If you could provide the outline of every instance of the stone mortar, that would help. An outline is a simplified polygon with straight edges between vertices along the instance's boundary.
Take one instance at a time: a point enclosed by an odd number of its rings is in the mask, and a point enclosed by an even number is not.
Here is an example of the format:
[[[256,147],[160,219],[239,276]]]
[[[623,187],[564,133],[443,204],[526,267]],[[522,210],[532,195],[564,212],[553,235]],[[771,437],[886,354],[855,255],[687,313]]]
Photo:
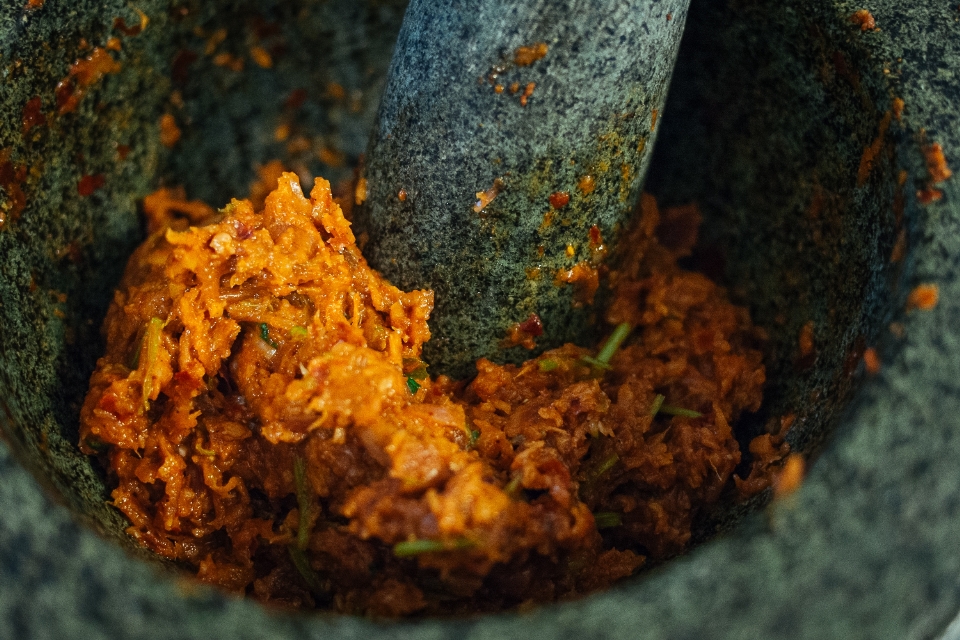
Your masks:
[[[915,196],[930,180],[921,147],[936,141],[959,167],[960,14],[954,4],[910,6],[888,0],[856,4],[837,0],[693,2],[648,186],[667,204],[698,200],[708,216],[696,264],[722,279],[771,334],[770,387],[764,412],[746,430],[791,411],[798,416],[790,440],[798,450],[820,453],[800,491],[689,552],[606,593],[521,614],[391,623],[342,616],[285,614],[196,585],[182,575],[134,556],[95,469],[75,449],[77,408],[100,344],[96,329],[125,256],[143,234],[134,203],[162,181],[186,185],[189,194],[218,204],[246,191],[256,164],[281,156],[305,174],[339,169],[276,139],[283,117],[344,156],[343,168],[363,149],[402,9],[402,2],[223,2],[232,12],[214,17],[215,6],[173,11],[161,0],[138,5],[152,20],[140,36],[122,36],[122,70],[92,87],[75,112],[55,116],[24,134],[23,106],[39,95],[46,115],[56,111],[55,88],[78,56],[81,37],[92,46],[106,44],[116,16],[136,25],[139,16],[121,1],[47,2],[29,14],[20,2],[0,6],[0,150],[1,204],[8,216],[0,237],[0,423],[6,444],[0,443],[0,638],[529,638],[934,638],[942,635],[960,608],[960,286],[960,191],[954,178],[940,184],[942,199],[923,206]],[[254,13],[280,24],[287,57],[278,50],[274,67],[239,73],[213,63],[193,29],[228,25],[237,36],[218,46],[240,58],[258,25]],[[940,302],[932,311],[905,312],[906,294],[921,281],[939,286]],[[185,133],[174,155],[158,143],[158,118],[173,112]],[[812,319],[817,349],[813,362],[797,361],[797,333]],[[857,355],[865,345],[878,348],[883,369],[867,377]],[[26,205],[17,218],[9,209],[20,165]],[[863,31],[848,18],[858,9],[869,9],[879,30]],[[103,186],[84,198],[77,190],[85,176],[104,175]],[[881,137],[881,126],[896,97],[906,106]],[[889,257],[902,229],[909,250],[895,265]],[[280,102],[300,87],[309,93],[302,104]],[[861,171],[865,150],[876,142],[875,163]],[[201,54],[180,78],[187,48]]]

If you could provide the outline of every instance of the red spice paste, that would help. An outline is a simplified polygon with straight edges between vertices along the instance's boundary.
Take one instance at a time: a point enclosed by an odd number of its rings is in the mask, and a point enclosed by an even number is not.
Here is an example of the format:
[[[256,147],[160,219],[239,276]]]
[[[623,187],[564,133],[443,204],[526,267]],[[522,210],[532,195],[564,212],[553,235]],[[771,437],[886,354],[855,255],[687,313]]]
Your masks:
[[[660,214],[652,198],[644,198],[637,223],[623,243],[633,252],[609,278],[614,297],[604,320],[617,329],[599,352],[568,344],[518,366],[477,361],[478,376],[468,383],[430,377],[420,355],[434,298],[431,291],[401,292],[368,267],[326,181],[319,179],[307,198],[292,173],[284,173],[261,211],[237,199],[196,227],[171,214],[196,212],[196,204],[172,205],[169,191],[155,202],[153,225],[168,219],[133,255],[104,324],[108,350],[93,375],[81,416],[81,449],[100,458],[109,472],[114,505],[130,520],[129,533],[154,552],[193,567],[201,580],[272,603],[381,616],[491,611],[578,596],[601,588],[686,548],[694,518],[730,487],[741,453],[730,426],[742,412],[759,408],[764,375],[758,336],[745,310],[729,303],[723,290],[703,276],[679,269],[675,258],[690,247],[666,248],[656,237]]]

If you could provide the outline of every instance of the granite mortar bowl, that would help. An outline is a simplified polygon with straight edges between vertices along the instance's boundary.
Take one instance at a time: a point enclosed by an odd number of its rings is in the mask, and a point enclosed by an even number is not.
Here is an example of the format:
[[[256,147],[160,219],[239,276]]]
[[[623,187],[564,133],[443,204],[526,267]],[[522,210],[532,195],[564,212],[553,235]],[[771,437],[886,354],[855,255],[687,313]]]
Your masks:
[[[217,205],[247,191],[257,165],[279,157],[301,173],[343,179],[364,148],[404,6],[402,0],[257,2],[107,2],[45,0],[37,8],[6,2],[0,9],[0,212],[0,427],[0,637],[57,638],[515,638],[938,637],[960,607],[960,405],[958,191],[952,179],[934,185],[922,151],[937,141],[951,160],[960,153],[957,119],[960,30],[956,7],[903,7],[889,0],[867,3],[877,28],[851,17],[861,6],[838,0],[693,2],[648,185],[664,205],[698,201],[707,217],[692,265],[723,281],[771,337],[766,401],[760,413],[741,425],[746,437],[786,413],[797,416],[788,438],[792,447],[817,459],[800,492],[763,510],[731,509],[699,527],[703,545],[606,593],[521,614],[394,623],[331,615],[296,615],[278,612],[197,585],[153,561],[129,542],[97,470],[76,448],[78,409],[102,341],[97,330],[126,257],[144,234],[136,202],[159,184],[183,184],[190,195]],[[86,87],[72,63],[106,46],[120,68]],[[941,301],[932,311],[906,311],[907,294],[919,282],[937,284]],[[160,143],[159,120],[172,114],[184,134],[172,151]],[[798,357],[798,333],[812,321],[815,356]],[[881,355],[881,372],[868,377],[860,360],[869,345]],[[269,53],[271,65],[257,64],[254,45]]]

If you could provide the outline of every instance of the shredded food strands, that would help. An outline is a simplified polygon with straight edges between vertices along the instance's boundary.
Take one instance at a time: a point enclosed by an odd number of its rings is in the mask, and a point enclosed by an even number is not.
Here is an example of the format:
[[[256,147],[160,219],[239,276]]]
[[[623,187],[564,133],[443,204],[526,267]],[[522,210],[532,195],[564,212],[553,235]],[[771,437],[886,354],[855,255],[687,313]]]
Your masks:
[[[730,487],[741,453],[730,426],[742,412],[759,408],[764,377],[759,336],[745,310],[729,303],[724,291],[701,274],[684,271],[675,262],[693,246],[695,231],[668,248],[655,237],[660,215],[653,198],[645,197],[635,225],[621,244],[633,251],[608,278],[614,297],[604,316],[612,331],[597,351],[567,344],[516,367],[479,360],[474,381],[432,378],[420,356],[433,303],[432,291],[401,292],[368,267],[327,182],[319,178],[307,198],[293,173],[284,173],[260,212],[239,199],[194,225],[173,216],[197,211],[197,204],[165,201],[150,223],[157,231],[133,254],[104,324],[108,350],[98,363],[82,413],[81,449],[99,456],[109,470],[114,505],[130,520],[129,533],[149,549],[194,567],[200,580],[287,607],[321,607],[380,616],[491,611],[589,593],[685,549],[694,517]]]

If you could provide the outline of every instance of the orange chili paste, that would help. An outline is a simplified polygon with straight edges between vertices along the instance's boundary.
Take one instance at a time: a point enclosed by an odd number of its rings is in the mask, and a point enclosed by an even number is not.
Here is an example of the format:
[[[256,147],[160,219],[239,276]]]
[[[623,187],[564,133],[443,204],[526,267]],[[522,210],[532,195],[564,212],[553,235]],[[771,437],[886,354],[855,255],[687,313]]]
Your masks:
[[[261,211],[238,199],[196,226],[172,218],[134,253],[104,323],[107,351],[94,372],[81,417],[81,449],[102,459],[113,487],[113,503],[130,521],[129,534],[155,552],[193,568],[200,580],[271,603],[377,616],[477,613],[575,597],[601,588],[686,548],[694,518],[733,485],[732,474],[742,455],[730,426],[741,413],[759,408],[764,375],[759,339],[746,311],[729,303],[723,290],[702,275],[679,269],[675,257],[690,248],[667,249],[656,237],[660,211],[648,196],[624,245],[635,252],[608,277],[614,297],[604,320],[618,329],[600,352],[568,344],[518,366],[477,361],[478,376],[468,383],[430,377],[420,355],[434,298],[431,291],[401,292],[368,266],[326,180],[318,179],[308,198],[292,173],[284,173]]]

